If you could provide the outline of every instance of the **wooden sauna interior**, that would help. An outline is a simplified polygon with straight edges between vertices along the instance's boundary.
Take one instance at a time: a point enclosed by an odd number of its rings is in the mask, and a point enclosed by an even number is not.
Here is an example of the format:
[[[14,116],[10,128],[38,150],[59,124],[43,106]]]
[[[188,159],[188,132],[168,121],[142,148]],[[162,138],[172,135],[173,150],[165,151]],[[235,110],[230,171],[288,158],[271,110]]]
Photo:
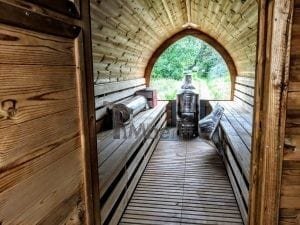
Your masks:
[[[62,224],[66,225],[93,224],[97,225],[132,224],[186,224],[300,225],[300,220],[300,71],[300,0],[54,0],[0,0],[0,225]],[[224,59],[230,71],[232,88],[232,99],[228,101],[203,101],[203,111],[208,115],[218,102],[226,109],[217,129],[217,138],[210,141],[199,139],[180,141],[175,137],[171,140],[162,137],[159,130],[170,125],[174,109],[168,101],[159,101],[157,106],[139,113],[131,120],[134,125],[146,124],[145,135],[139,132],[135,138],[115,139],[108,108],[112,105],[133,98],[136,92],[149,86],[153,65],[162,52],[171,44],[188,35],[192,35],[206,42],[216,49]]]

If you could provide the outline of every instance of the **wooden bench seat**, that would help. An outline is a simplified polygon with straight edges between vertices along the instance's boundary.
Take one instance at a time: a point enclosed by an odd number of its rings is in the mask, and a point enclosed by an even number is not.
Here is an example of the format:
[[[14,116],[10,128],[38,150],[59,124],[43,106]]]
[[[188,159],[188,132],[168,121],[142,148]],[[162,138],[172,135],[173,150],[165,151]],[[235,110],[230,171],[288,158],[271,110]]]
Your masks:
[[[249,181],[251,149],[251,143],[252,133],[251,135],[252,127],[252,120],[250,116],[250,112],[247,111],[242,108],[237,106],[237,105],[233,100],[228,102],[223,102],[219,103],[224,107],[224,115],[220,122],[222,127],[225,132],[228,141],[233,150],[242,170],[243,174],[247,179],[248,183]]]
[[[125,130],[128,137],[131,127],[129,124],[120,133],[120,139],[114,139],[114,131],[112,130],[106,131],[98,134],[97,138],[98,146],[99,177],[100,187],[101,215],[102,223],[106,221],[110,221],[109,224],[116,224],[121,216],[124,209],[135,187],[134,183],[137,183],[140,176],[147,163],[142,161],[150,157],[158,141],[159,137],[158,131],[166,125],[166,108],[167,102],[159,102],[155,108],[144,111],[140,113],[133,118],[132,125],[139,130],[141,124],[143,124],[145,128],[144,132],[142,131],[138,132],[130,137],[126,138],[123,137]]]
[[[224,114],[220,122],[220,130],[223,141],[221,151],[227,172],[233,187],[236,197],[238,201],[242,216],[245,222],[247,221],[247,216],[249,193],[249,184],[251,153],[252,124],[252,112],[248,110],[239,104],[235,101],[210,101],[210,104],[213,108],[218,102],[224,109]]]

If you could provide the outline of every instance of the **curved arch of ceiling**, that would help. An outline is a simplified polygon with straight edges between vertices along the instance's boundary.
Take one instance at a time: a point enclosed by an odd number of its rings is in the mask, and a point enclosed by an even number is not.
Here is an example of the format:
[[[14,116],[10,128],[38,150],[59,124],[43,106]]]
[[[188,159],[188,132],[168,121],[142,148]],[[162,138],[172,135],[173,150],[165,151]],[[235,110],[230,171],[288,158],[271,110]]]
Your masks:
[[[205,33],[201,31],[196,29],[191,28],[189,29],[185,29],[177,33],[168,39],[154,52],[147,65],[145,72],[145,76],[147,85],[149,85],[150,84],[151,74],[153,68],[157,60],[165,50],[177,41],[189,35],[197,38],[201,40],[212,47],[213,48],[220,54],[226,64],[230,74],[231,82],[232,86],[231,88],[233,91],[234,82],[235,78],[237,75],[237,71],[235,63],[233,59],[226,49],[216,40]]]
[[[131,79],[143,77],[149,60],[153,54],[159,47],[163,43],[169,38],[180,31],[190,27],[200,30],[217,40],[230,54],[236,66],[238,75],[247,76],[254,76],[255,72],[257,25],[258,8],[256,0],[153,0],[112,0],[108,1],[100,0],[91,0],[92,36],[93,52],[95,83],[100,83]]]

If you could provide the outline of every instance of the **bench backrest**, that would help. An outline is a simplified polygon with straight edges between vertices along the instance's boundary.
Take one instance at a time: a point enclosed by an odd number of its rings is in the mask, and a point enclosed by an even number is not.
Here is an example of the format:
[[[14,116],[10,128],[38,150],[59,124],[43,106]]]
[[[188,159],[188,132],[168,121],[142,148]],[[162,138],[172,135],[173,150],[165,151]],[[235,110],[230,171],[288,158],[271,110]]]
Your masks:
[[[237,76],[236,79],[235,84],[234,97],[234,101],[235,101],[242,107],[248,111],[252,113],[253,112],[254,100],[254,91],[255,82],[254,78],[249,77],[245,77]]]

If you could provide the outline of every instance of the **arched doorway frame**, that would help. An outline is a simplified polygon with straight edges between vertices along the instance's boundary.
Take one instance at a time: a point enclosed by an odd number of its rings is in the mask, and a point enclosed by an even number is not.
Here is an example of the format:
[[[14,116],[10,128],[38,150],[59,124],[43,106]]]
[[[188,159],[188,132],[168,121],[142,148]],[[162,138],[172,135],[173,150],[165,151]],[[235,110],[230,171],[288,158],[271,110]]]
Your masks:
[[[154,66],[157,60],[164,51],[170,46],[177,41],[187,36],[193,36],[201,40],[210,45],[221,55],[225,62],[228,68],[230,74],[231,82],[231,101],[233,98],[234,90],[235,78],[237,75],[237,71],[236,66],[233,59],[229,53],[216,39],[205,33],[200,30],[192,28],[187,28],[175,34],[162,43],[156,50],[153,54],[148,62],[147,67],[146,66],[144,77],[145,77],[147,86],[149,86],[151,77],[151,73]]]

